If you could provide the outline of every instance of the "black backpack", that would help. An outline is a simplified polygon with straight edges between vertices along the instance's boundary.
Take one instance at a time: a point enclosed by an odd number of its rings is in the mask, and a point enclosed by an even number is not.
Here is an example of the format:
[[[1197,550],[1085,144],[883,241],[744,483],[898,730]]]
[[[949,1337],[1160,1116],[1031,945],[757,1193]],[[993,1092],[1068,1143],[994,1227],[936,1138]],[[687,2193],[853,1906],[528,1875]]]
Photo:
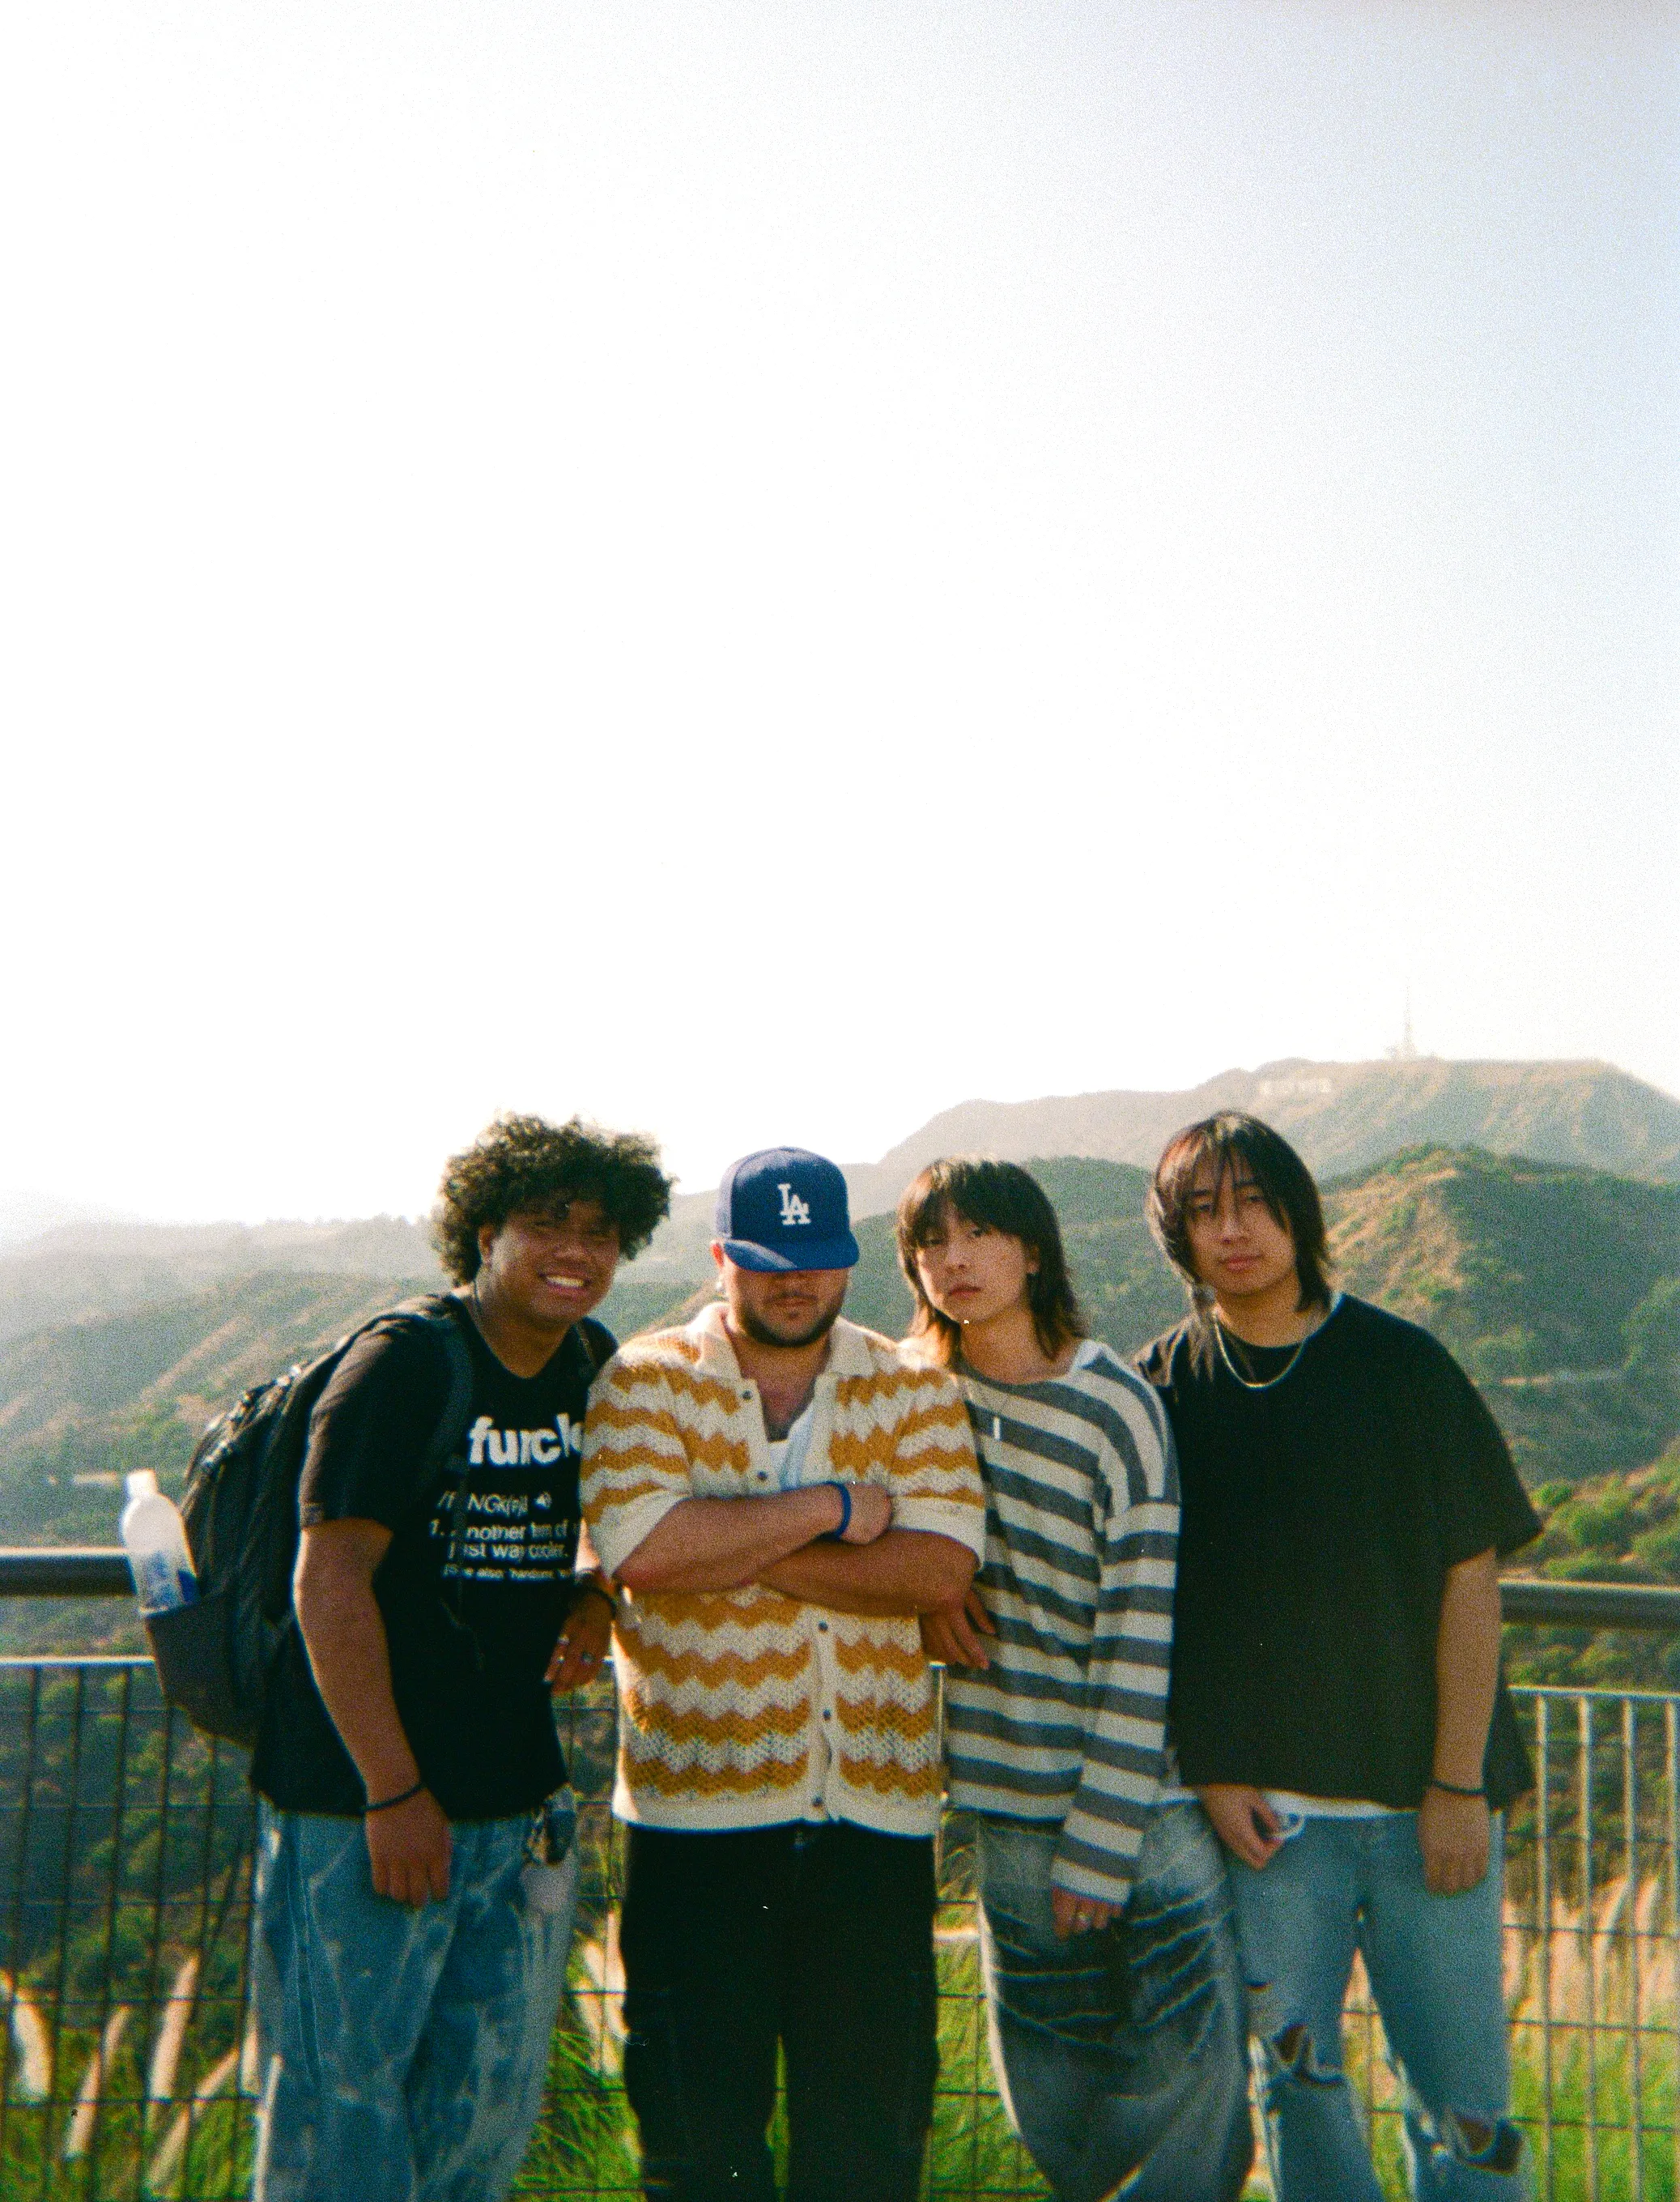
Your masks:
[[[208,1425],[189,1465],[181,1510],[199,1587],[196,1603],[145,1619],[163,1695],[206,1734],[250,1747],[256,1742],[267,1680],[282,1640],[293,1623],[291,1581],[299,1538],[298,1491],[313,1409],[351,1345],[373,1331],[420,1328],[432,1335],[449,1367],[446,1404],[427,1450],[417,1495],[429,1502],[443,1480],[445,1464],[464,1435],[471,1410],[474,1374],[462,1324],[470,1319],[458,1298],[436,1293],[406,1301],[360,1327],[314,1359],[245,1391],[232,1408]],[[596,1344],[582,1327],[591,1359],[599,1364]]]

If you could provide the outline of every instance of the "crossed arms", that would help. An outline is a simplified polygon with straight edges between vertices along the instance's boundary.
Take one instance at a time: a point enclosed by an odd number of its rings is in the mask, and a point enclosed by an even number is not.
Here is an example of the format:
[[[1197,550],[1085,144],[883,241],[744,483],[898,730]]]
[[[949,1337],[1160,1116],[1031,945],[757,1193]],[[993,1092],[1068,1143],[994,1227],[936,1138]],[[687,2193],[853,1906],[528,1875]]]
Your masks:
[[[910,1616],[960,1601],[978,1564],[969,1546],[937,1531],[894,1528],[890,1496],[877,1484],[849,1483],[850,1517],[841,1540],[831,1541],[843,1513],[839,1495],[833,1485],[821,1484],[761,1497],[688,1498],[672,1506],[620,1563],[617,1580],[631,1592],[729,1590],[756,1581],[802,1602],[859,1615]]]

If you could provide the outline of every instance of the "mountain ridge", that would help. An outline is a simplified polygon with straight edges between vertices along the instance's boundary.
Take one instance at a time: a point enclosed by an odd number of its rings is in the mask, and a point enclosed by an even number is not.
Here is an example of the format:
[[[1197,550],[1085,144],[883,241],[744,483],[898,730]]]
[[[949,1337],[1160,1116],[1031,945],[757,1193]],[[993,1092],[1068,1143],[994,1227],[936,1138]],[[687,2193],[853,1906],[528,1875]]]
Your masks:
[[[1419,1057],[1349,1063],[1288,1057],[1250,1070],[1230,1069],[1192,1088],[1174,1092],[1114,1089],[1007,1104],[974,1098],[939,1113],[867,1168],[872,1197],[896,1180],[891,1199],[925,1164],[943,1154],[981,1149],[1022,1162],[1032,1155],[1088,1155],[1151,1169],[1167,1139],[1185,1124],[1230,1107],[1260,1114],[1292,1141],[1320,1178],[1345,1175],[1419,1145],[1480,1146],[1495,1154],[1680,1182],[1680,1101],[1608,1063],[1597,1062],[1464,1061]]]
[[[1183,1092],[1105,1091],[1021,1102],[966,1101],[935,1116],[876,1162],[844,1165],[856,1219],[890,1212],[909,1179],[938,1154],[980,1151],[1024,1162],[1039,1156],[1084,1157],[1148,1169],[1173,1130],[1223,1107],[1248,1107],[1275,1123],[1327,1183],[1419,1145],[1441,1145],[1660,1183],[1680,1182],[1680,1102],[1611,1065],[1595,1063],[1455,1063],[1431,1057],[1337,1064],[1297,1057],[1219,1075]],[[62,1322],[98,1317],[209,1289],[241,1276],[278,1271],[437,1282],[442,1278],[425,1222],[389,1216],[336,1222],[173,1225],[122,1220],[63,1222],[22,1244],[0,1247],[0,1340]],[[646,1253],[622,1269],[614,1295],[617,1311],[639,1325],[709,1277],[714,1195],[680,1192]]]

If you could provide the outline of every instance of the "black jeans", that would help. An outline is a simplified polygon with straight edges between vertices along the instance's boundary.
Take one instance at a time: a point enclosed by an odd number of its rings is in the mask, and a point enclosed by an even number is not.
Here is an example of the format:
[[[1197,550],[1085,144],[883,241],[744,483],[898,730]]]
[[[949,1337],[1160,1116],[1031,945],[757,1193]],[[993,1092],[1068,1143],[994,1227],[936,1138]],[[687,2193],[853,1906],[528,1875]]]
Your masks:
[[[931,2114],[937,2059],[932,1934],[935,1890],[931,1840],[882,1834],[845,1823],[794,1824],[725,1834],[683,1834],[631,1826],[620,1940],[626,1981],[625,2079],[642,2138],[643,2193],[657,2202],[773,2202],[776,2190],[767,2132],[774,2102],[778,2038],[784,2055],[790,2148],[788,2202],[913,2202]]]

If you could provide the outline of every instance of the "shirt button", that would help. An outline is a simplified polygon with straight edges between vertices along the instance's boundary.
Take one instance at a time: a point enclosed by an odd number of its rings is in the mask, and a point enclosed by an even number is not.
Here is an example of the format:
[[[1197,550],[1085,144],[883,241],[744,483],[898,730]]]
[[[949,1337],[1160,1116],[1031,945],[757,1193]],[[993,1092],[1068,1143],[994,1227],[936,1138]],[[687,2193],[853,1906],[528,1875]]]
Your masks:
[[[825,1709],[823,1711],[822,1716],[825,1721],[831,1720],[832,1716],[831,1710]]]
[[[755,1472],[756,1478],[760,1482],[768,1481],[768,1472],[761,1469]]]
[[[819,1621],[817,1624],[819,1633],[826,1633],[829,1626],[825,1621]]]

